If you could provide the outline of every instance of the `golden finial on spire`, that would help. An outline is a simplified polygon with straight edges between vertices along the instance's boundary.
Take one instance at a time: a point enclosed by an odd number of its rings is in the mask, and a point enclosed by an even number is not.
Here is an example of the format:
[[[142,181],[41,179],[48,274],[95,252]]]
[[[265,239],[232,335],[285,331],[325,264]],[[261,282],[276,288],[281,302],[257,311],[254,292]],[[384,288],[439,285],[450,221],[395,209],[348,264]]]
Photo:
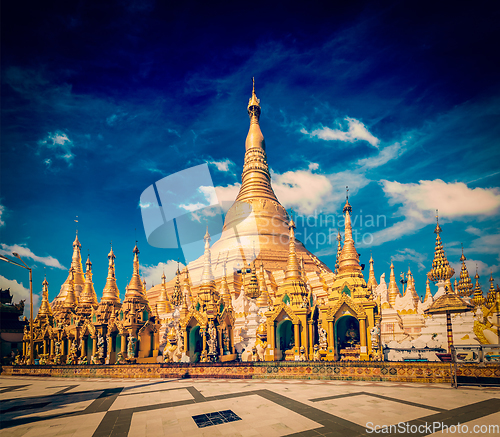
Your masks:
[[[437,223],[434,232],[436,236],[435,250],[434,259],[432,263],[432,268],[427,275],[429,279],[435,282],[440,281],[446,281],[450,279],[454,274],[454,269],[450,266],[445,254],[443,246],[441,239],[440,234],[442,230],[439,224],[438,217],[438,210],[436,210],[436,219]]]
[[[348,197],[349,195],[349,189],[347,185],[346,188],[346,201],[345,205],[343,209],[343,211],[345,214],[347,210],[350,214],[352,212],[352,208],[350,204],[349,203]]]
[[[257,122],[261,112],[260,101],[257,97],[255,91],[255,81],[253,77],[252,80],[252,96],[249,100],[248,107],[247,106],[248,113],[251,119],[255,117]]]

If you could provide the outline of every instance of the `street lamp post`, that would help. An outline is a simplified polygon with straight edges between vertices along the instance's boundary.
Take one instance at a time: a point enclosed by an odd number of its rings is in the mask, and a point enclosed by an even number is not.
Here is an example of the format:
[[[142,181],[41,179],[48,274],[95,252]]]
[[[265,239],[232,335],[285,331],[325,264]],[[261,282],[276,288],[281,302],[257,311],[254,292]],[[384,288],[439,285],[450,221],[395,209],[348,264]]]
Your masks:
[[[13,264],[28,270],[29,271],[30,289],[30,365],[34,365],[34,355],[33,332],[33,299],[32,276],[32,269],[29,267],[27,265],[17,253],[12,253],[12,255],[19,259],[23,264],[17,263],[2,255],[0,255],[0,260]]]

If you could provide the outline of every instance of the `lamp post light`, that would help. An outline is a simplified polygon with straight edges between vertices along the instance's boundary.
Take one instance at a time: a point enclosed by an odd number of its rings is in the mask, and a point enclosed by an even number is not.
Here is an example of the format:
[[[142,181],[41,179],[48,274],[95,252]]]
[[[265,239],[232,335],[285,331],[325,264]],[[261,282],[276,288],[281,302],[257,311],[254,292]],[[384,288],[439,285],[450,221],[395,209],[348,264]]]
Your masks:
[[[34,365],[34,355],[33,332],[33,299],[32,276],[32,269],[29,267],[27,265],[18,254],[14,252],[12,255],[19,259],[23,264],[18,263],[0,254],[0,260],[4,261],[23,268],[29,270],[30,290],[30,361],[30,365]]]

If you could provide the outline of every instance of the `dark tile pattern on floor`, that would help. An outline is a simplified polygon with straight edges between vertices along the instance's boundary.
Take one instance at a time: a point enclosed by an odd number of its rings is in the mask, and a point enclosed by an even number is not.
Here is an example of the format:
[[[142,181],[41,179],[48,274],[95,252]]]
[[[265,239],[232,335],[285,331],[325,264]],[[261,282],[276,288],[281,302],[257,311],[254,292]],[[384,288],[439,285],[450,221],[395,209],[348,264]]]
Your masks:
[[[242,419],[238,416],[231,410],[225,410],[217,412],[198,415],[192,417],[196,424],[200,428],[204,428],[210,426],[237,421]]]
[[[199,390],[192,386],[179,387],[178,390],[186,390],[191,394],[192,399],[141,406],[110,411],[109,409],[120,395],[149,394],[148,388],[154,384],[145,384],[144,391],[137,392],[135,386],[133,393],[126,393],[127,389],[122,387],[69,392],[74,386],[70,386],[54,395],[32,397],[23,399],[24,404],[9,407],[9,402],[15,402],[15,399],[2,400],[0,404],[6,407],[6,411],[29,409],[34,412],[50,404],[54,397],[58,399],[67,397],[67,403],[72,403],[76,396],[93,392],[97,396],[85,410],[66,413],[27,417],[17,417],[7,421],[0,421],[0,429],[10,428],[27,423],[40,422],[56,418],[73,417],[94,413],[105,412],[104,416],[94,433],[93,437],[119,437],[128,435],[134,413],[144,412],[227,399],[256,395],[309,419],[317,423],[318,427],[307,431],[289,434],[295,436],[332,436],[352,437],[368,435],[365,428],[355,423],[268,389],[259,389],[205,397]],[[487,400],[448,410],[381,395],[360,391],[358,392],[310,399],[310,402],[319,402],[331,399],[339,399],[352,396],[366,395],[407,405],[424,408],[433,412],[429,415],[410,421],[410,425],[419,425],[426,422],[442,422],[449,425],[475,420],[500,411],[500,399],[493,397]],[[230,410],[192,416],[199,429],[242,419]],[[7,387],[4,392],[12,391],[24,386]],[[163,388],[152,391],[164,391]],[[427,434],[412,434],[422,436]]]

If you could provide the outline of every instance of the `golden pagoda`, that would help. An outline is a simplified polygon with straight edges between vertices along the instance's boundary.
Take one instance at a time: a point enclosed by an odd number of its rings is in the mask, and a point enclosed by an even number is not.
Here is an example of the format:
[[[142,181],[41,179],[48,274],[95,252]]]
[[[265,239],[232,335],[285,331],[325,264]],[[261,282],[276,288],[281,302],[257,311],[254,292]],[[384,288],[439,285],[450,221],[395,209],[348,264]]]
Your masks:
[[[460,275],[460,279],[458,285],[458,291],[454,290],[462,297],[468,297],[472,296],[473,292],[473,288],[474,288],[465,263],[466,259],[463,250],[463,245],[462,247],[462,254],[460,258],[461,263],[462,263]]]
[[[367,287],[371,292],[372,290],[372,289],[378,286],[378,284],[375,276],[374,267],[374,261],[372,256],[370,256],[369,264],[370,262],[369,278],[367,283]]]
[[[391,259],[390,272],[390,281],[388,287],[388,293],[389,303],[391,307],[394,307],[394,305],[396,301],[396,297],[399,296],[401,297],[401,293],[397,284],[394,271],[394,266],[392,261]]]
[[[477,310],[484,302],[485,301],[479,280],[480,277],[477,271],[477,266],[476,269],[476,273],[474,279],[475,277],[476,282],[471,302]]]
[[[437,224],[434,233],[436,233],[436,238],[434,259],[432,263],[432,268],[427,275],[430,280],[435,282],[444,281],[444,282],[449,281],[455,272],[451,267],[446,257],[441,239],[440,234],[442,230],[439,224],[437,213],[436,210],[436,216]],[[451,286],[451,283],[448,284]]]

